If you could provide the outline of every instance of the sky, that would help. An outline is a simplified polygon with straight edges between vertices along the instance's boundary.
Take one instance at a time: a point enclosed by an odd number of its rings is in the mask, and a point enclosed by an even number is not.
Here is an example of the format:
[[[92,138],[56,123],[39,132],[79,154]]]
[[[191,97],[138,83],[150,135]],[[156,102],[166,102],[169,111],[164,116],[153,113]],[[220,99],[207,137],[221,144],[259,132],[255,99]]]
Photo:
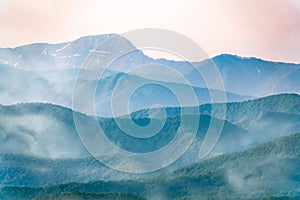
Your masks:
[[[223,53],[228,53],[248,57],[259,57],[267,60],[300,63],[300,0],[146,0],[104,0],[26,0],[22,1],[16,0],[0,0],[0,47],[13,47],[36,42],[56,43],[74,40],[82,36],[111,33],[120,33],[141,28],[159,28],[168,29],[183,34],[198,43],[211,57]]]

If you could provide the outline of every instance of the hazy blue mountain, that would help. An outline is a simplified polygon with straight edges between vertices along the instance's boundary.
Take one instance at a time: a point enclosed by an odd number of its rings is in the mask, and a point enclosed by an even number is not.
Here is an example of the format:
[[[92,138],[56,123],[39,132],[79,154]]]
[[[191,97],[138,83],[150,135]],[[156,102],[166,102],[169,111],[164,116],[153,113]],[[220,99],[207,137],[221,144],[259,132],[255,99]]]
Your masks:
[[[99,82],[96,70],[81,70],[80,74],[80,78],[76,79],[78,74],[78,69],[53,70],[41,71],[27,71],[20,69],[11,67],[8,65],[0,65],[0,71],[2,75],[0,79],[0,103],[6,105],[19,103],[34,102],[52,103],[70,108],[72,108],[73,89],[76,82],[76,88],[80,88],[77,95],[86,98],[80,98],[84,101],[77,108],[77,110],[84,113],[95,114],[93,110],[90,110],[85,107],[93,98],[95,92],[97,114],[101,116],[112,116],[110,107],[113,91],[117,85],[123,93],[129,93],[130,89],[133,85],[142,84],[153,82],[153,84],[148,84],[137,91],[130,100],[131,111],[134,111],[150,107],[154,104],[158,104],[169,107],[180,106],[177,97],[165,87],[175,88],[178,91],[186,92],[188,90],[193,90],[195,93],[197,105],[210,102],[210,94],[208,90],[204,88],[192,87],[188,85],[180,83],[175,83],[149,80],[136,75],[132,75],[113,71],[106,71]],[[231,93],[226,93],[228,101],[240,101],[253,98],[248,96],[241,96]],[[126,103],[118,93],[117,97],[119,101]],[[184,106],[196,105],[186,101]],[[221,94],[223,92],[216,90],[211,91]],[[118,84],[119,80],[123,80],[122,84]]]
[[[184,109],[186,114],[187,113],[194,115],[198,109],[201,114],[211,115],[217,118],[223,118],[221,111],[226,105],[226,120],[234,124],[238,124],[244,128],[248,128],[251,123],[250,121],[254,121],[264,115],[268,113],[288,114],[295,115],[300,115],[300,95],[294,94],[279,94],[266,97],[240,102],[219,103],[215,104],[205,104],[198,107],[174,108],[167,108],[169,116],[176,116],[180,115],[180,110]],[[139,111],[131,113],[131,117],[136,118],[140,118],[147,117],[150,109],[144,109]],[[212,112],[212,107],[214,108],[215,112]],[[158,109],[160,108],[153,108],[152,110]]]
[[[0,106],[0,122],[2,142],[0,146],[2,153],[24,153],[31,156],[40,156],[48,158],[64,157],[73,158],[87,156],[86,152],[80,144],[74,125],[72,110],[58,106],[47,104],[21,104],[13,106]],[[300,99],[299,95],[276,95],[260,99],[243,102],[227,104],[227,117],[228,125],[235,124],[244,128],[247,132],[235,128],[239,133],[243,133],[243,138],[237,141],[237,145],[243,139],[246,143],[240,143],[241,147],[252,144],[262,143],[262,138],[256,137],[259,133],[266,141],[281,135],[276,135],[276,130],[280,130],[280,134],[289,134],[293,132],[299,131]],[[178,124],[180,118],[178,108],[166,108],[168,115],[168,119],[164,135],[169,135],[170,140],[172,131],[177,132],[178,126],[172,126]],[[210,120],[208,116],[211,115],[216,118],[220,118],[219,113],[211,113],[211,105],[207,104],[200,107],[200,111],[203,115],[200,124],[199,132],[204,132]],[[104,128],[105,126],[107,132],[113,132],[112,136],[116,137],[118,134],[122,136],[122,132],[118,128],[113,119],[107,118],[99,118]],[[146,109],[131,114],[132,119],[139,119],[148,118],[149,113]],[[81,114],[83,119],[87,125],[94,118]],[[156,138],[152,141],[157,145],[163,145],[165,141],[160,138]],[[192,121],[194,108],[181,108],[189,110],[184,113],[189,113]],[[216,107],[224,105],[221,104],[215,104]],[[18,145],[21,148],[13,148]],[[201,126],[205,127],[201,130]],[[147,151],[146,149],[140,151]]]
[[[110,108],[111,104],[112,94],[114,91],[114,86],[118,85],[118,89],[123,92],[116,95],[117,101],[125,107],[129,104],[130,112],[132,112],[146,108],[149,108],[153,105],[157,104],[161,107],[177,107],[196,106],[194,102],[198,105],[200,105],[211,102],[210,92],[212,92],[215,94],[223,95],[223,92],[218,90],[212,90],[210,91],[206,88],[192,87],[188,85],[179,83],[166,82],[158,81],[152,81],[135,75],[131,75],[120,73],[116,75],[102,79],[99,83],[95,82],[91,83],[91,85],[97,84],[95,99],[96,105],[97,115],[102,116],[111,116],[111,110],[106,108]],[[224,93],[227,97],[227,101],[234,102],[248,100],[253,98],[249,96],[241,96],[231,93]],[[129,102],[122,98],[122,94],[127,94],[131,92],[132,85],[142,85],[145,84],[144,86],[139,88],[131,97]],[[196,100],[193,100],[181,102],[180,95],[185,95],[186,91],[191,91],[189,90],[193,90],[195,97],[189,97]],[[174,93],[167,88],[171,88],[177,91],[181,91],[178,93]],[[89,91],[92,89],[86,88],[82,90],[84,92]],[[118,83],[122,79],[122,84]],[[224,103],[222,102],[214,102],[217,103]],[[122,113],[123,115],[129,113]]]
[[[115,34],[102,35],[83,37],[74,41],[58,44],[39,43],[13,48],[0,48],[0,103],[11,106],[0,106],[0,199],[27,199],[36,197],[46,199],[80,199],[84,198],[97,199],[140,199],[139,196],[149,199],[209,199],[213,198],[234,199],[278,198],[300,196],[300,174],[298,169],[300,165],[300,153],[299,134],[292,135],[273,140],[278,137],[300,132],[300,86],[300,64],[295,64],[266,61],[256,58],[246,58],[225,54],[217,56],[212,59],[217,66],[223,79],[226,91],[227,101],[210,103],[210,94],[201,76],[194,68],[203,68],[211,64],[211,59],[192,63],[162,59],[152,59],[136,48],[127,39]],[[73,118],[74,111],[87,128],[84,134],[90,139],[95,138],[97,132],[91,125],[94,119],[101,126],[109,140],[115,145],[130,152],[143,153],[151,152],[166,146],[179,134],[183,141],[195,136],[195,139],[186,153],[169,167],[156,172],[140,175],[127,174],[110,169],[94,159],[84,147],[76,130]],[[226,105],[227,111],[222,132],[218,142],[207,159],[199,163],[199,151],[212,119],[220,123],[223,117],[221,111]],[[131,119],[138,125],[145,126],[151,122],[166,121],[159,133],[149,138],[138,138],[128,135],[117,125],[116,119],[128,124]],[[134,170],[140,168],[136,163],[120,159],[115,151],[105,158],[114,164],[130,166]],[[129,109],[112,118],[111,105],[112,95],[116,90],[117,105],[123,108],[129,105]],[[189,88],[194,90],[197,102],[191,101],[191,95],[183,105],[175,98],[180,94],[187,96]],[[165,118],[158,116],[149,119],[149,108],[154,105],[160,105],[150,110],[155,113],[165,110],[167,114]],[[191,132],[194,121],[199,117],[196,109],[200,109],[200,120],[197,132]],[[134,92],[129,100],[123,98],[134,86],[146,84]],[[187,84],[169,71],[174,70],[188,80]],[[188,123],[182,125],[181,110],[185,111]],[[137,67],[147,65],[148,69],[138,71],[130,71]],[[223,94],[220,90],[210,88],[210,93]],[[90,99],[95,100],[95,113],[93,108]],[[71,105],[75,87],[75,103]],[[175,94],[166,88],[175,88]],[[212,106],[217,109],[212,113]],[[144,161],[146,165],[152,161]],[[260,98],[252,100],[255,96]]]
[[[81,144],[74,126],[72,110],[48,104],[21,104],[13,106],[0,106],[1,149],[2,155],[1,160],[3,168],[1,168],[2,179],[1,184],[6,185],[49,185],[67,182],[97,180],[114,180],[124,178],[135,178],[139,177],[110,170],[92,158]],[[300,100],[299,95],[277,95],[250,101],[228,104],[228,111],[227,120],[232,123],[226,122],[221,137],[211,156],[228,152],[234,152],[243,150],[281,136],[300,131],[300,112],[299,108]],[[147,140],[134,138],[125,134],[117,125],[114,119],[108,118],[98,118],[100,124],[110,140],[121,148],[133,152],[148,152],[165,146],[176,134],[180,125],[179,108],[166,108],[168,118],[165,125],[159,134]],[[186,154],[166,170],[158,173],[165,173],[198,161],[199,150],[211,119],[210,112],[211,105],[204,105],[199,107],[202,114],[196,139]],[[140,125],[147,124],[150,120],[146,109],[131,114],[132,119]],[[92,117],[81,114],[81,118],[88,127]],[[180,109],[190,109],[189,117],[191,122],[195,119],[193,112],[194,107]],[[185,124],[185,130],[189,130],[189,124]],[[60,169],[71,169],[62,173]],[[97,134],[91,129],[90,134]],[[151,120],[160,120],[158,117]],[[121,118],[126,121],[128,117]],[[222,106],[221,103],[214,106]],[[214,116],[218,118],[218,112]],[[231,123],[240,124],[238,126]],[[239,127],[243,125],[244,129]],[[156,174],[147,174],[151,176]]]
[[[14,48],[8,48],[0,49],[0,56],[2,64],[13,66],[23,69],[40,71],[43,70],[66,69],[75,68],[79,68],[83,65],[88,54],[102,42],[106,39],[114,35],[100,35],[98,36],[92,36],[81,38],[76,41],[58,44],[49,44],[45,43],[31,44]]]
[[[245,128],[249,128],[250,124],[254,124],[257,119],[268,113],[278,113],[296,115],[300,115],[300,96],[296,94],[282,94],[278,95],[275,95],[253,100],[249,101],[232,103],[226,103],[227,108],[227,112],[226,119],[232,123],[237,124]],[[200,106],[201,113],[206,114],[212,115],[215,117],[220,118],[219,112],[211,113],[211,105],[207,104]],[[222,108],[225,104],[217,104],[215,109]]]
[[[299,83],[300,69],[300,65],[298,64],[287,63],[267,61],[253,57],[247,58],[234,55],[227,54],[223,54],[212,58],[217,66],[223,79],[226,91],[231,92],[242,95],[246,95],[260,97],[267,96],[275,94],[284,93],[300,93]],[[198,74],[194,71],[191,71],[186,74],[189,80],[199,80]],[[199,67],[207,65],[208,61],[205,61],[194,64]],[[197,81],[193,81],[193,84],[197,85],[202,87]]]
[[[183,70],[184,68],[191,69],[190,67],[186,68],[191,64],[184,62],[165,61],[164,59],[155,60],[145,55],[137,49],[125,38],[116,34],[107,34],[105,35],[99,35],[82,37],[74,41],[64,43],[56,44],[39,43],[22,46],[14,48],[0,48],[0,64],[9,65],[13,67],[34,71],[58,70],[61,69],[77,69],[81,68],[86,69],[102,69],[110,63],[112,58],[118,57],[109,67],[114,71],[125,72],[129,69],[139,65],[150,63],[159,63],[167,65],[170,63],[177,69]],[[161,69],[160,71],[155,71],[162,73]]]
[[[0,64],[9,65],[13,67],[34,71],[42,71],[68,69],[77,69],[81,68],[86,69],[102,69],[108,65],[115,56],[121,56],[109,67],[115,71],[123,71],[130,67],[150,62],[154,60],[146,56],[132,45],[130,41],[119,35],[115,34],[105,34],[107,35],[102,35],[82,37],[74,41],[64,43],[56,44],[39,43],[26,45],[14,48],[0,48]]]
[[[298,95],[300,91],[299,84],[300,68],[299,64],[266,61],[261,59],[255,58],[245,58],[237,56],[227,55],[229,54],[222,54],[224,55],[217,56],[213,59],[220,71],[224,80],[226,90],[232,92],[243,95],[247,95],[260,97],[274,94],[283,93],[298,93]]]
[[[49,104],[35,103],[37,104],[21,104],[13,106],[0,106],[0,149],[1,154],[0,177],[0,185],[20,185],[41,186],[78,181],[82,182],[94,180],[113,180],[130,177],[133,178],[141,177],[115,171],[104,166],[96,160],[91,157],[82,144],[75,128],[73,117],[72,110],[62,107]],[[176,134],[185,134],[188,138],[191,134],[186,132],[193,123],[187,124],[183,127],[179,126],[181,121],[180,117],[168,117],[164,126],[158,134],[148,139],[136,138],[130,136],[123,132],[117,125],[114,119],[108,118],[98,118],[99,123],[111,142],[123,149],[133,152],[151,152],[161,148],[170,142]],[[216,147],[211,156],[222,153],[236,151],[245,148],[243,138],[247,133],[245,130],[227,122],[225,122],[223,131]],[[180,167],[199,161],[199,149],[208,129],[211,117],[203,114],[200,118],[200,122],[196,138],[190,148],[181,158],[164,171],[171,171]],[[88,127],[94,118],[78,113],[83,123]],[[97,133],[91,127],[88,133],[90,137]],[[138,124],[145,123],[148,119],[139,119]],[[189,116],[191,123],[196,116]],[[112,154],[110,159],[114,160],[116,155]],[[122,118],[126,122],[130,119]],[[151,177],[155,174],[146,174]],[[235,140],[231,140],[234,136]]]
[[[96,114],[108,117],[112,116],[110,108],[112,91],[120,85],[120,91],[117,95],[118,101],[130,106],[130,112],[150,107],[154,104],[169,107],[180,106],[176,97],[180,94],[175,94],[167,88],[172,87],[183,94],[191,88],[196,93],[198,105],[211,102],[211,97],[203,80],[190,63],[181,61],[172,61],[164,59],[153,59],[145,55],[134,47],[127,39],[115,34],[83,37],[71,42],[56,44],[34,44],[17,47],[13,49],[0,49],[0,70],[3,75],[0,79],[0,104],[11,104],[25,102],[38,102],[51,103],[72,108],[73,87],[79,88],[78,95],[82,102],[76,107],[77,111],[89,114],[95,114],[93,110],[85,105],[90,105],[96,87]],[[243,58],[236,56],[223,54],[212,59],[217,65],[224,80],[226,90],[227,102],[234,102],[252,99],[255,95],[259,97],[271,94],[292,92],[299,93],[299,65],[264,61],[256,58]],[[182,80],[162,68],[155,68],[156,64],[168,66],[187,79],[189,83],[183,83]],[[128,94],[133,85],[147,84],[135,92],[129,102],[124,100],[122,94]],[[129,71],[136,67],[145,64],[154,65],[144,71]],[[209,60],[192,63],[195,67],[200,68],[209,64]],[[185,102],[183,106],[196,106],[194,102]],[[210,87],[211,92],[222,93]],[[109,64],[108,70],[102,71]],[[111,63],[111,59],[116,59]],[[117,84],[122,80],[122,84]],[[102,73],[102,77],[98,77]]]
[[[89,36],[80,38],[74,41],[57,44],[45,44],[47,43],[32,44],[14,48],[4,48],[0,49],[0,64],[8,65],[15,68],[24,69],[32,71],[40,71],[39,75],[43,77],[49,76],[57,81],[64,80],[65,76],[50,75],[56,71],[76,69],[75,71],[81,68],[90,71],[97,70],[101,70],[107,67],[112,71],[130,73],[136,74],[136,71],[129,72],[136,67],[147,64],[166,66],[176,71],[188,80],[191,84],[201,88],[207,87],[199,74],[193,67],[200,68],[207,65],[211,62],[207,60],[192,63],[162,59],[153,59],[145,55],[134,47],[127,39],[115,34],[109,34],[107,35]],[[281,93],[300,93],[299,83],[300,69],[300,64],[295,64],[266,61],[256,58],[245,58],[233,55],[223,54],[212,59],[217,66],[223,79],[226,91],[240,95],[261,97]],[[172,77],[167,68],[153,68],[142,70],[137,74],[143,77],[145,76],[168,82],[180,82],[178,78]],[[96,73],[92,73],[88,75],[94,78]]]
[[[254,146],[259,144],[290,133],[300,131],[300,96],[296,94],[279,94],[258,99],[240,102],[221,104],[213,104],[215,112],[212,112],[212,104],[206,104],[198,107],[178,108],[168,108],[169,116],[179,116],[181,109],[185,109],[185,113],[188,113],[192,115],[198,112],[197,110],[199,110],[201,114],[209,115],[213,117],[221,119],[224,118],[231,123],[243,128],[249,132],[244,137],[245,146]],[[149,113],[148,108],[140,111],[131,113],[131,117],[136,118],[142,118],[147,117]],[[225,105],[226,106],[227,112],[225,118],[222,111]],[[159,112],[157,107],[157,111],[154,107],[151,112]]]
[[[59,106],[49,104],[33,103],[31,104],[20,104],[12,106],[1,106],[0,111],[1,145],[1,153],[8,154],[23,154],[29,156],[34,156],[44,158],[80,158],[90,156],[82,146],[74,124],[72,110]],[[164,146],[177,132],[180,126],[181,117],[176,117],[167,117],[165,124],[160,134],[147,140],[143,139],[137,139],[130,137],[119,128],[114,119],[108,118],[98,118],[99,123],[109,138],[123,148],[134,148],[134,151],[140,152],[151,151],[157,147]],[[245,130],[225,121],[224,133],[222,136],[225,141],[230,141],[231,135],[235,135],[236,139],[246,134]],[[203,139],[212,117],[204,115],[200,117],[200,123],[198,128],[199,140]],[[81,119],[88,125],[95,118],[79,113]],[[185,125],[186,130],[190,130],[192,123]],[[96,134],[92,128],[88,134]],[[131,119],[123,118],[125,124]],[[192,120],[196,117],[191,115],[187,117]],[[184,129],[180,130],[184,133]],[[155,120],[162,120],[160,119],[152,119]]]
[[[199,163],[188,166],[171,173],[156,178],[136,180],[132,181],[128,180],[115,182],[107,182],[101,181],[86,183],[72,183],[43,188],[9,187],[2,187],[1,194],[2,198],[17,196],[24,199],[35,197],[42,197],[46,195],[57,195],[67,193],[79,192],[86,193],[99,193],[128,192],[149,199],[218,199],[261,199],[266,198],[297,199],[300,195],[300,176],[299,172],[300,156],[300,134],[295,134],[283,137],[242,152],[222,155],[214,158],[208,159]]]

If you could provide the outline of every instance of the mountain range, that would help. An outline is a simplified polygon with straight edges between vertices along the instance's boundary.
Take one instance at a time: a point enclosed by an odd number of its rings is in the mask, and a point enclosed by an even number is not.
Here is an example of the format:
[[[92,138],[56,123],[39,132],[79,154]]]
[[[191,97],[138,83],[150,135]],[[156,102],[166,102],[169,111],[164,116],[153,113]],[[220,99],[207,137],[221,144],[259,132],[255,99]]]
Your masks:
[[[223,54],[208,60],[190,63],[183,61],[175,61],[163,59],[153,59],[143,54],[143,52],[137,49],[124,37],[114,34],[83,37],[71,42],[56,44],[37,43],[14,48],[0,48],[0,68],[1,74],[0,103],[5,105],[18,103],[37,102],[51,103],[75,109],[72,107],[74,85],[78,90],[78,96],[88,96],[91,100],[80,102],[76,110],[80,112],[108,117],[113,116],[110,108],[111,98],[114,89],[119,86],[119,90],[125,93],[136,84],[145,85],[136,92],[133,99],[127,100],[130,104],[130,113],[150,106],[148,105],[159,104],[163,107],[190,106],[194,106],[209,103],[219,103],[211,100],[211,92],[218,91],[220,96],[226,95],[228,100],[222,99],[223,102],[234,102],[283,93],[300,93],[299,85],[300,65],[295,64],[265,61],[257,58],[245,58],[233,55]],[[225,87],[225,93],[216,88],[211,88],[209,93],[203,77],[196,70],[212,65],[212,61],[217,66]],[[181,94],[173,94],[168,88],[172,88],[176,91],[182,91],[193,90],[196,95],[196,102],[179,103],[177,98]],[[94,98],[94,90],[96,110],[86,107]],[[133,70],[138,66],[151,65],[140,70]],[[174,69],[179,77],[169,71]],[[139,101],[141,95],[147,97]],[[109,66],[111,59],[117,57]],[[117,100],[122,101],[120,95]],[[86,94],[89,90],[92,94]],[[188,82],[183,82],[184,78]],[[123,84],[118,84],[121,80]]]
[[[221,106],[221,104],[212,105],[208,104],[199,107],[201,115],[198,130],[195,140],[187,152],[178,160],[167,168],[154,173],[149,173],[144,176],[121,173],[108,168],[92,157],[82,144],[75,127],[72,110],[64,107],[48,104],[32,103],[0,107],[0,117],[1,143],[0,147],[1,153],[0,184],[8,186],[41,186],[72,182],[82,182],[100,180],[117,180],[131,178],[151,177],[173,171],[186,165],[199,162],[199,150],[212,119],[209,109],[213,106]],[[241,151],[258,145],[284,135],[300,131],[300,112],[298,104],[300,104],[300,96],[291,94],[282,94],[249,101],[228,104],[227,115],[221,137],[209,157],[213,157],[220,154]],[[184,134],[189,137],[188,129],[192,124],[184,124],[184,128],[181,127],[181,117],[178,112],[179,108],[165,108],[168,115],[164,126],[158,134],[145,140],[129,136],[123,132],[112,118],[97,118],[100,125],[111,142],[123,149],[132,152],[151,152],[161,148],[171,141],[176,134]],[[126,123],[133,119],[139,124],[148,123],[147,110],[141,110],[129,116],[123,116],[122,120]],[[84,124],[88,127],[94,117],[83,114],[77,113]],[[186,112],[190,122],[198,118],[192,112],[197,108],[189,107]],[[95,131],[91,128],[86,134],[93,135]],[[111,154],[110,157],[114,163],[117,155]],[[119,165],[130,164],[117,161]],[[131,165],[133,169],[139,166]],[[214,117],[219,117],[216,112]],[[153,118],[150,120],[161,120]]]
[[[82,37],[74,41],[57,44],[38,43],[12,48],[0,48],[0,200],[43,199],[147,199],[154,200],[183,199],[297,199],[300,195],[300,175],[298,170],[300,163],[300,64],[267,61],[257,58],[224,54],[194,62],[154,59],[146,55],[125,38],[115,34]],[[171,145],[171,153],[163,153],[156,157],[140,158],[132,161],[131,156],[138,154],[150,154]],[[209,84],[199,71],[205,69],[209,70],[216,67],[223,83],[219,85],[217,74],[206,73],[214,84]],[[214,142],[208,131],[211,129],[216,143],[205,157],[201,157],[202,147],[206,148],[207,143]],[[147,173],[137,173],[145,166],[153,166],[158,163],[163,168]],[[86,143],[97,142],[99,132],[95,124],[105,133],[92,149],[100,149],[96,154]],[[113,149],[105,148],[104,141],[125,152],[132,152],[127,157]],[[177,156],[179,148],[187,148],[173,163],[164,167],[170,157]],[[157,134],[149,136],[146,128],[154,124],[154,128],[160,127]],[[122,167],[126,167],[137,174],[118,171]],[[221,126],[220,138],[216,127]],[[172,147],[175,139],[177,146]],[[110,166],[118,166],[114,170]]]

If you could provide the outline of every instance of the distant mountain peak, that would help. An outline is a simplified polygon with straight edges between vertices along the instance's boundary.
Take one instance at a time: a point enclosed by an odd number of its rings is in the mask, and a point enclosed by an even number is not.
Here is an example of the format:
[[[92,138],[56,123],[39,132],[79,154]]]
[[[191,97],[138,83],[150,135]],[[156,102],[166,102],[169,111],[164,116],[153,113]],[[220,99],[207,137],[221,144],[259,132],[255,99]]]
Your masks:
[[[224,53],[222,54],[217,55],[212,58],[214,60],[232,60],[241,61],[250,60],[254,60],[262,62],[270,63],[287,64],[294,65],[298,65],[300,64],[287,62],[275,61],[270,60],[259,58],[260,57],[250,56],[242,56],[234,54]]]
[[[70,40],[66,42],[60,42],[52,43],[44,42],[40,42],[28,44],[17,46],[13,48],[8,48],[11,49],[21,49],[27,47],[34,47],[42,45],[42,46],[53,45],[64,45],[68,43],[81,42],[102,41],[101,40],[115,36],[117,36],[117,34],[110,33],[112,34],[103,34],[93,35],[83,36],[73,40]]]
[[[237,60],[258,60],[263,61],[265,60],[255,57],[246,57],[233,54],[229,54],[225,53],[223,54],[218,55],[214,57],[213,58],[213,59],[226,60],[232,59]]]

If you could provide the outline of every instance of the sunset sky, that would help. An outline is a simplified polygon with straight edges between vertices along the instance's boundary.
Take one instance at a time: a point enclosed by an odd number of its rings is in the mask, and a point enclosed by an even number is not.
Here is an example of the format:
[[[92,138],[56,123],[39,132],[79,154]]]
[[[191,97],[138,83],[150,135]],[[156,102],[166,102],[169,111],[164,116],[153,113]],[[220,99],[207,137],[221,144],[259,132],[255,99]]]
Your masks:
[[[269,60],[300,63],[300,0],[169,0],[147,0],[128,0],[124,1],[108,0],[27,0],[22,1],[16,0],[0,0],[0,47],[13,47],[30,43],[40,42],[55,43],[73,40],[81,36],[110,33],[120,33],[140,28],[162,28],[172,30],[185,35],[195,41],[211,56],[223,53],[229,53],[244,56],[254,56]]]

